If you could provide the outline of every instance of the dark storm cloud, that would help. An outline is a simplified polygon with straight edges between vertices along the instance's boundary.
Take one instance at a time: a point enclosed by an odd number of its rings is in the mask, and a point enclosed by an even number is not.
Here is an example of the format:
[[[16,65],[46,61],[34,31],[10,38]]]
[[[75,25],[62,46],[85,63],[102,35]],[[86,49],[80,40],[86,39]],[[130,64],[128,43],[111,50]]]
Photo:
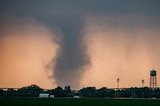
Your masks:
[[[160,9],[159,4],[160,6],[160,1],[158,0],[100,0],[102,1],[96,0],[26,0],[1,0],[0,3],[0,13],[10,12],[20,16],[31,16],[51,26],[51,27],[55,25],[55,21],[57,24],[57,20],[61,19],[64,25],[67,19],[71,20],[76,18],[75,17],[75,16],[80,18],[76,21],[80,20],[81,22],[85,20],[86,17],[91,15],[94,16],[105,17],[109,16],[124,15],[132,15],[136,20],[137,16],[143,16],[150,17],[149,22],[152,23],[159,25],[160,13]]]
[[[144,20],[140,19],[139,21],[143,21],[146,23],[153,24],[153,26],[159,26],[160,18],[160,1],[158,0],[0,0],[0,15],[7,13],[9,13],[24,17],[34,17],[39,21],[44,23],[52,28],[57,27],[60,29],[63,35],[62,39],[60,43],[61,48],[57,55],[55,69],[55,73],[56,81],[59,85],[63,85],[67,84],[74,85],[72,86],[77,87],[79,83],[79,79],[81,75],[80,73],[83,72],[83,67],[90,63],[89,60],[89,56],[87,56],[85,52],[86,50],[85,44],[80,40],[83,39],[83,33],[82,33],[86,23],[85,22],[86,17],[91,16],[105,17],[117,15],[126,16],[132,15],[137,20],[137,16],[149,17]],[[9,17],[6,14],[5,17]],[[1,21],[6,18],[1,19]],[[104,21],[106,21],[104,17]],[[114,20],[109,21],[115,21]]]
[[[0,3],[0,7],[1,11],[5,12],[6,11],[12,11],[18,13],[20,14],[18,15],[33,15],[38,16],[42,18],[44,14],[45,15],[47,16],[54,15],[71,15],[77,14],[86,15],[91,14],[95,15],[98,14],[105,15],[118,14],[137,14],[137,13],[145,15],[155,16],[159,16],[160,8],[159,9],[160,1],[158,0],[104,0],[98,1],[100,0],[26,0],[1,0]]]

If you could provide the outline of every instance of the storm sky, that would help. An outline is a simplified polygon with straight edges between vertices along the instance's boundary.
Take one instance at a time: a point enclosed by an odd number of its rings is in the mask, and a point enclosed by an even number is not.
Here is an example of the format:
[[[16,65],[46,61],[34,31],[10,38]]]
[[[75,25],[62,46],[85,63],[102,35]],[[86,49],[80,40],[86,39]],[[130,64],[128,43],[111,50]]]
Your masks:
[[[120,87],[142,86],[141,79],[145,79],[145,86],[149,86],[149,71],[153,68],[157,70],[159,77],[160,63],[160,16],[160,0],[0,0],[0,87],[20,87],[32,84],[36,84],[44,88],[52,88],[61,85],[59,86],[71,85],[71,87],[77,89],[86,86],[93,86],[100,87],[104,86],[111,87],[116,87],[116,78],[120,78]]]

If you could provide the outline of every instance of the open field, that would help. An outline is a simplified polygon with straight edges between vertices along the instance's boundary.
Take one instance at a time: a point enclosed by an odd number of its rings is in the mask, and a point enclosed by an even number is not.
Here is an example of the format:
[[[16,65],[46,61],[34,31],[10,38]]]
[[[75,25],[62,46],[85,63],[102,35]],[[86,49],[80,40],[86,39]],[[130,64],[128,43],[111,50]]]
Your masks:
[[[0,106],[159,106],[160,104],[160,100],[152,99],[82,99],[66,98],[0,98]]]

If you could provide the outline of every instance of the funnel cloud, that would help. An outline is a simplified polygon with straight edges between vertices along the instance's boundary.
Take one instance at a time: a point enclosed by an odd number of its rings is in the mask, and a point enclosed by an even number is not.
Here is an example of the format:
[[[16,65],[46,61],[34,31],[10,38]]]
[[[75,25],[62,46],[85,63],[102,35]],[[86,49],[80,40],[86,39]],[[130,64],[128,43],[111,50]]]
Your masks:
[[[71,19],[63,20],[65,19],[61,20],[66,22],[62,24],[60,24],[58,23],[62,31],[63,35],[60,44],[61,49],[59,51],[55,60],[55,65],[54,70],[55,70],[54,74],[56,79],[57,84],[62,86],[66,85],[70,85],[74,87],[78,87],[80,83],[79,84],[79,80],[81,77],[81,72],[82,74],[84,70],[83,70],[85,66],[89,64],[89,56],[85,53],[86,49],[86,45],[83,42],[83,35],[82,31],[84,26],[83,25],[83,21],[78,19],[71,20],[73,19]]]
[[[5,19],[11,16],[7,14],[14,14],[15,16],[24,18],[29,17],[33,17],[37,22],[41,23],[54,32],[56,34],[51,34],[57,40],[54,40],[52,46],[55,47],[55,41],[58,48],[54,53],[55,55],[50,60],[46,66],[51,70],[52,74],[50,78],[58,85],[63,86],[70,85],[74,88],[79,88],[83,85],[87,86],[90,84],[94,86],[100,86],[105,85],[114,87],[114,83],[103,83],[107,80],[108,81],[111,77],[114,82],[115,77],[119,77],[123,74],[123,69],[127,70],[126,72],[130,73],[136,67],[132,67],[137,64],[133,62],[134,58],[135,56],[139,62],[138,55],[134,54],[134,52],[139,50],[143,52],[147,52],[146,57],[147,65],[148,67],[144,69],[141,64],[139,69],[147,70],[155,60],[157,64],[156,57],[149,57],[151,52],[155,52],[152,54],[159,54],[159,50],[157,45],[159,45],[159,41],[156,39],[159,39],[160,19],[160,0],[44,0],[13,0],[0,0],[0,22],[8,23]],[[140,41],[140,45],[143,41],[142,48],[138,48],[133,44],[139,44]],[[132,62],[128,62],[128,68],[124,65],[126,61],[121,61],[125,59]],[[141,76],[146,72],[139,71],[137,75]],[[122,51],[121,55],[118,55],[119,49]],[[139,76],[136,80],[141,80]],[[124,76],[124,80],[128,80]],[[127,77],[132,75],[127,74]],[[119,59],[120,56],[123,59]],[[128,56],[130,58],[125,58]],[[116,66],[114,64],[117,62]],[[144,77],[147,79],[147,76]],[[130,86],[131,84],[126,85]]]

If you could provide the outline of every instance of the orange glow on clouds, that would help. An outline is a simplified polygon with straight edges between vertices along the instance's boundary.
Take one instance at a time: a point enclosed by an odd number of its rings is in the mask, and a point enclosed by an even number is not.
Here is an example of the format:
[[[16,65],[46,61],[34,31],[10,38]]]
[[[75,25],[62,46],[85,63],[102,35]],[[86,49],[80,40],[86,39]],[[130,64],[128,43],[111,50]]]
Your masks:
[[[52,71],[47,71],[46,66],[49,62],[51,62],[54,57],[56,56],[56,52],[58,48],[58,45],[53,41],[56,39],[52,32],[46,27],[41,25],[34,21],[29,19],[27,19],[19,22],[19,21],[15,23],[11,23],[7,24],[1,33],[1,37],[0,46],[0,76],[0,87],[18,87],[27,86],[31,84],[36,84],[44,88],[52,88],[56,86],[56,85],[53,79],[52,79],[48,77],[52,76]]]
[[[90,55],[91,59],[91,65],[90,67],[86,69],[86,71],[83,76],[82,82],[82,86],[93,86],[100,87],[105,86],[115,88],[116,86],[116,78],[120,78],[120,87],[132,87],[136,86],[141,87],[142,85],[141,80],[144,79],[145,81],[145,86],[149,86],[149,71],[153,68],[157,69],[158,73],[158,76],[160,76],[159,70],[160,70],[159,64],[160,62],[160,47],[159,49],[160,41],[159,43],[160,36],[156,36],[160,34],[160,31],[156,29],[151,29],[146,27],[142,25],[134,27],[130,30],[128,30],[129,28],[122,25],[118,25],[115,27],[110,26],[112,25],[104,25],[104,23],[96,23],[96,21],[90,21],[86,28],[86,41],[88,48],[88,54]]]
[[[124,25],[125,24],[120,23],[115,27],[114,25],[102,23],[91,20],[87,22],[85,29],[85,36],[84,40],[87,46],[87,52],[91,59],[91,65],[86,67],[85,71],[81,79],[81,83],[80,87],[89,86],[93,86],[100,87],[104,86],[111,87],[116,87],[116,78],[120,78],[120,87],[142,86],[141,81],[143,78],[145,81],[145,86],[149,86],[149,71],[154,67],[158,72],[159,77],[160,76],[159,70],[160,70],[159,64],[160,62],[160,47],[159,49],[160,41],[159,43],[160,35],[159,37],[160,31],[157,29],[147,27],[143,25],[136,24],[136,26],[129,28]],[[44,88],[53,88],[57,86],[54,80],[54,76],[52,70],[47,70],[46,66],[57,56],[57,50],[60,48],[56,42],[58,38],[55,33],[45,26],[39,23],[33,19],[27,18],[14,21],[0,26],[1,31],[0,32],[1,36],[0,37],[0,87],[18,87],[27,86],[31,84],[36,84]],[[158,83],[160,78],[158,77]],[[52,78],[49,77],[52,76]]]

